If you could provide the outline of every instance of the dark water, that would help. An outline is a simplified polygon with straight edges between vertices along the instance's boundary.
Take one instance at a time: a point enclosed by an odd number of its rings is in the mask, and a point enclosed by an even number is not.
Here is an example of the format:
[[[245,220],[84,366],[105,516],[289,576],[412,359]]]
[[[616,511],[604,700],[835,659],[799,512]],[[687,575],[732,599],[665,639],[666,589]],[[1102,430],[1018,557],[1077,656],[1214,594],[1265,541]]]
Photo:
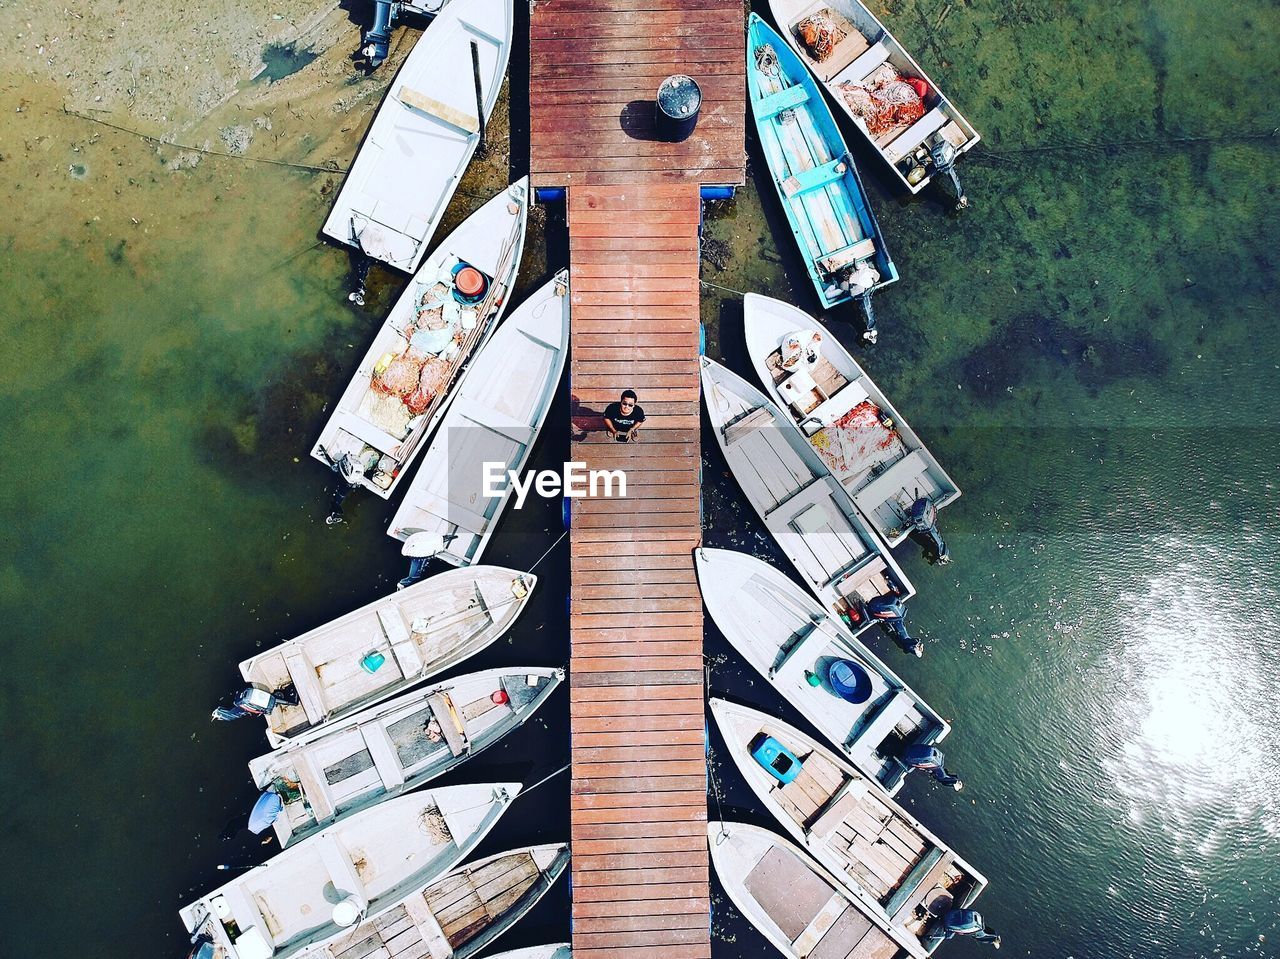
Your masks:
[[[955,725],[946,753],[969,785],[961,795],[912,782],[902,801],[992,879],[980,904],[1012,955],[1066,959],[1280,956],[1275,904],[1280,898],[1280,742],[1272,715],[1280,631],[1276,602],[1280,355],[1276,334],[1276,10],[1272,4],[932,3],[894,2],[887,19],[985,136],[960,168],[975,206],[956,219],[937,198],[902,199],[870,156],[861,165],[904,280],[878,297],[882,344],[864,362],[965,491],[942,516],[955,563],[930,569],[908,545],[899,554],[919,590],[910,619],[929,647],[920,663],[880,650]],[[185,943],[175,909],[221,878],[214,864],[256,862],[263,850],[219,842],[216,833],[254,798],[244,765],[264,744],[256,724],[210,725],[207,711],[235,682],[237,660],[386,593],[403,568],[384,529],[392,507],[366,497],[338,529],[323,527],[327,475],[305,455],[325,413],[359,359],[397,286],[376,286],[367,314],[345,305],[346,255],[314,242],[329,201],[306,172],[209,159],[175,175],[133,139],[60,127],[36,152],[39,179],[0,180],[12,210],[0,263],[0,420],[5,428],[0,470],[0,619],[4,624],[0,780],[10,804],[0,850],[6,872],[0,954],[179,956]],[[730,265],[703,278],[729,290],[759,290],[815,307],[772,198],[750,187],[710,216],[706,233],[732,250]],[[565,543],[538,566],[543,581],[515,630],[465,668],[567,661]],[[562,691],[517,735],[461,769],[450,781],[545,777],[567,762],[567,695]],[[560,774],[515,805],[481,851],[567,837],[567,780]],[[707,450],[707,543],[772,552],[713,451]],[[560,535],[559,505],[533,500],[501,526],[485,560],[527,567]],[[712,690],[797,719],[709,630]],[[706,288],[709,351],[745,374],[737,296]],[[567,936],[568,890],[564,883],[500,944],[506,949]],[[772,950],[717,900],[717,956],[767,956]],[[713,736],[714,765],[726,814],[765,822]],[[556,466],[567,457],[567,404],[558,405],[532,465]],[[531,241],[521,287],[532,290],[564,256],[553,226],[550,255]],[[455,223],[494,188],[466,183],[450,214]],[[976,957],[984,949],[953,942],[945,954]],[[517,48],[512,90],[528,81]]]

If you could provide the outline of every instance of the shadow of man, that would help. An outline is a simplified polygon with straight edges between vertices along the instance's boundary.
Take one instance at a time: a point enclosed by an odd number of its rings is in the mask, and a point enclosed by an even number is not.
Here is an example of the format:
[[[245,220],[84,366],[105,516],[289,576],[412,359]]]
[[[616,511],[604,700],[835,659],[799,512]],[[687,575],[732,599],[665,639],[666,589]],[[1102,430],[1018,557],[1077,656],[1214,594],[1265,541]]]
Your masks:
[[[581,402],[577,395],[571,394],[570,398],[571,406],[570,414],[571,430],[571,442],[583,442],[591,432],[600,432],[605,431],[603,412],[592,409]]]

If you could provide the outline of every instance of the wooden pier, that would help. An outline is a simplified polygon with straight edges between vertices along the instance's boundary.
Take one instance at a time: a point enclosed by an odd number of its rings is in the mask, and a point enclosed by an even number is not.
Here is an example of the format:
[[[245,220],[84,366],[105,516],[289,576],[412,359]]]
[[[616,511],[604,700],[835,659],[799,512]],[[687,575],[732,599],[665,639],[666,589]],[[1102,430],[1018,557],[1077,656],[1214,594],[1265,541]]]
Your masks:
[[[700,540],[699,269],[700,185],[744,182],[744,9],[740,0],[539,0],[531,20],[531,174],[536,187],[566,186],[573,318],[571,322],[572,457],[592,469],[622,469],[628,478],[626,499],[574,499],[571,531],[572,945],[575,959],[710,959],[710,917],[702,651],[703,613],[691,554]],[[660,80],[677,72],[694,76],[704,93],[698,126],[690,139],[674,144],[654,140],[654,98]],[[618,444],[604,431],[600,413],[630,387],[648,416],[636,444]]]

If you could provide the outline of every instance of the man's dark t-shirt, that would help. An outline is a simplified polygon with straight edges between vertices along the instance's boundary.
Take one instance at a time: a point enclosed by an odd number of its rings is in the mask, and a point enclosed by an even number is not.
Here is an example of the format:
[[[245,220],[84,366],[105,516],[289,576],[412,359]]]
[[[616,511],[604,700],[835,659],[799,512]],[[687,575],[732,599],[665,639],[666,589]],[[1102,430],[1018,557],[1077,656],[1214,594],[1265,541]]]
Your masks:
[[[644,422],[645,416],[643,409],[640,405],[634,405],[630,413],[623,415],[619,401],[608,404],[603,416],[612,423],[616,429],[622,432],[626,432],[636,425]]]

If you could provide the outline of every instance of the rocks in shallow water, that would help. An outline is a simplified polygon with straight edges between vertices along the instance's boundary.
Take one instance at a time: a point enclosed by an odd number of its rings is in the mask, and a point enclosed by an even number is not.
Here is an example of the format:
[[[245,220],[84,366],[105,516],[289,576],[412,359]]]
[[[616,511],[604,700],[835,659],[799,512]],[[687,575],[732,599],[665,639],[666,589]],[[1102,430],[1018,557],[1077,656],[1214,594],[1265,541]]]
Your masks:
[[[254,134],[253,128],[249,125],[226,126],[219,130],[219,137],[228,151],[235,155],[244,155],[252,141]]]
[[[191,169],[195,167],[200,163],[202,156],[199,152],[193,151],[184,151],[166,162],[167,169],[174,171],[185,169]]]
[[[704,261],[717,271],[721,271],[726,268],[732,257],[732,250],[727,242],[717,239],[704,236],[701,246],[701,254]]]

